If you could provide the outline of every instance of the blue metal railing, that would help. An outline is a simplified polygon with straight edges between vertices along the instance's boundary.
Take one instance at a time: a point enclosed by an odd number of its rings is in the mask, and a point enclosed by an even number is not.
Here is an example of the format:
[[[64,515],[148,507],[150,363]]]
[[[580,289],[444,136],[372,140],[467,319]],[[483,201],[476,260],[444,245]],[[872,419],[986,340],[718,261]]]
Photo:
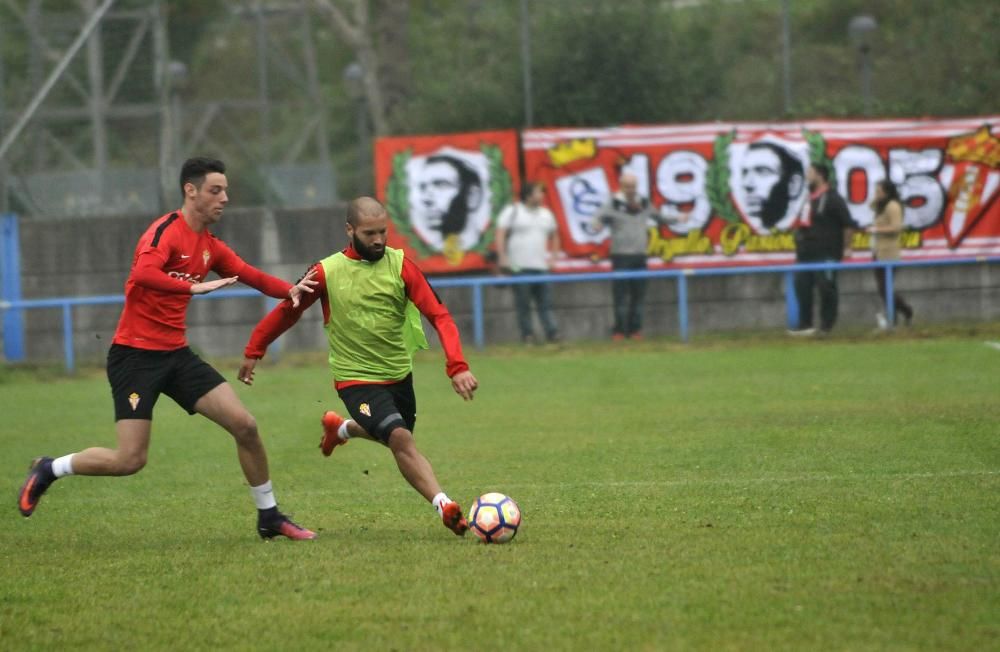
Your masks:
[[[551,283],[565,283],[635,279],[674,278],[677,284],[678,318],[678,328],[680,339],[687,343],[689,336],[688,279],[694,277],[727,276],[785,273],[785,292],[789,327],[795,327],[798,316],[798,308],[793,289],[793,275],[797,271],[853,270],[882,268],[886,271],[886,298],[892,298],[894,281],[893,269],[899,267],[928,267],[992,263],[1000,263],[1000,256],[924,261],[908,261],[788,264],[750,267],[685,268],[664,270],[537,275],[512,277],[476,277],[431,279],[434,288],[471,287],[473,303],[473,333],[475,345],[480,349],[485,345],[482,294],[482,287],[546,282]],[[889,324],[893,323],[894,311],[893,301],[887,300],[886,314]]]
[[[983,256],[972,258],[920,261],[907,261],[791,264],[750,267],[687,268],[663,270],[517,276],[443,278],[429,279],[435,289],[469,287],[472,294],[473,336],[475,347],[480,348],[485,346],[483,287],[541,283],[569,283],[634,279],[654,279],[671,278],[677,282],[678,330],[680,339],[686,343],[689,339],[688,278],[698,277],[729,276],[781,273],[785,275],[785,292],[789,327],[795,327],[799,315],[792,284],[793,274],[798,271],[884,269],[886,277],[886,315],[888,323],[893,323],[893,303],[894,269],[906,267],[937,267],[976,264],[1000,264],[1000,256]],[[124,302],[124,295],[100,295],[87,297],[70,297],[0,301],[0,313],[10,313],[28,309],[61,308],[63,319],[63,341],[66,369],[72,373],[75,368],[72,307],[79,306],[116,304]],[[264,296],[252,288],[220,291],[195,297],[197,299],[220,299]],[[5,329],[5,341],[9,335]],[[272,298],[269,305],[276,303]]]
[[[62,322],[64,357],[66,370],[71,373],[75,370],[75,349],[73,341],[73,323],[72,308],[80,306],[124,304],[125,295],[96,295],[87,297],[65,297],[8,301],[0,300],[0,313],[15,313],[24,309],[49,308],[62,308]],[[224,290],[204,295],[196,295],[194,299],[259,298],[268,299],[268,310],[279,302],[275,299],[268,297],[253,289],[237,289],[235,290]],[[5,330],[3,339],[20,338],[20,334],[14,335]]]

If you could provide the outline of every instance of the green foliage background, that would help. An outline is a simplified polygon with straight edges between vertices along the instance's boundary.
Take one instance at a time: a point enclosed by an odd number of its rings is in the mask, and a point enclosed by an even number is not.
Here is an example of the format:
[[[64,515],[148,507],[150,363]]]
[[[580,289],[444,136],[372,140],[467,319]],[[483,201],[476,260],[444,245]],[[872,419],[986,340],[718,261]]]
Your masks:
[[[856,116],[862,113],[858,56],[847,35],[850,17],[867,12],[879,22],[873,41],[873,85],[876,115],[959,115],[991,111],[1000,87],[1000,4],[987,0],[967,0],[945,3],[928,0],[798,0],[791,2],[792,106],[785,112],[781,72],[781,1],[775,0],[673,4],[656,0],[630,0],[612,3],[589,0],[529,1],[536,122],[540,125],[579,125],[726,120],[763,120],[825,116]],[[411,48],[415,64],[414,106],[447,110],[414,110],[398,128],[402,131],[522,126],[518,2],[414,2]],[[453,7],[434,15],[432,7]]]

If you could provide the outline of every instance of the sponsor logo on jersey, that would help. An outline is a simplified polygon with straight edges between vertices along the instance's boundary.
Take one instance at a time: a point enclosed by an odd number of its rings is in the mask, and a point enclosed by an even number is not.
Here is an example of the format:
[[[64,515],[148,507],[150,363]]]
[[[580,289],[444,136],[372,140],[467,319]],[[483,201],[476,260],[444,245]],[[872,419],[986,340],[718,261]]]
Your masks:
[[[199,283],[202,278],[200,274],[194,274],[194,275],[184,272],[175,271],[171,271],[167,274],[174,278],[192,283]]]

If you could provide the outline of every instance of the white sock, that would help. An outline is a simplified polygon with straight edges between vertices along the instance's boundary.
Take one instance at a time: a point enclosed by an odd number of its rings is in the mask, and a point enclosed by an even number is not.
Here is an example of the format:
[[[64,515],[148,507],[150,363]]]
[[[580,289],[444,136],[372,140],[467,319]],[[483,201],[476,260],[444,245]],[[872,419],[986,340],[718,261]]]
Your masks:
[[[432,500],[432,504],[435,508],[437,510],[438,514],[443,516],[443,505],[453,502],[444,492],[439,492]]]
[[[54,459],[51,464],[53,473],[57,478],[73,474],[72,459],[75,454],[68,454]]]
[[[353,420],[344,420],[338,430],[337,434],[340,439],[345,441],[351,438],[348,431],[348,426]]]
[[[262,510],[276,507],[277,504],[274,495],[271,481],[268,481],[263,484],[258,486],[250,486],[251,493],[257,508]]]

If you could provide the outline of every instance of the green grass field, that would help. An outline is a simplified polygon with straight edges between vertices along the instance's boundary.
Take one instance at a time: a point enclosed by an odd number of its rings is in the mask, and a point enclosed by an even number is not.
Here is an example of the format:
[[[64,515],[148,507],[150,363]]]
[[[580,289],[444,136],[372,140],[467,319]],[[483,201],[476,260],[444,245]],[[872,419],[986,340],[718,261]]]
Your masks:
[[[670,342],[468,352],[482,389],[474,402],[465,404],[451,392],[439,354],[417,359],[418,441],[449,494],[467,507],[477,494],[496,489],[514,496],[524,513],[523,527],[511,545],[487,546],[452,535],[399,475],[387,450],[360,440],[323,459],[317,450],[322,409],[339,405],[319,356],[260,368],[254,388],[236,388],[262,426],[281,507],[322,537],[314,542],[259,542],[254,531],[255,514],[228,436],[201,417],[189,417],[165,398],[157,409],[149,465],[132,478],[68,478],[55,484],[31,519],[20,518],[14,500],[31,456],[59,454],[113,442],[109,391],[101,369],[67,379],[50,372],[0,369],[2,495],[9,502],[0,519],[0,649],[676,650],[983,650],[1000,648],[1000,355],[983,341],[1000,339],[996,329],[923,337],[790,342],[776,339],[720,338],[683,346]],[[236,365],[217,362],[232,378]]]

